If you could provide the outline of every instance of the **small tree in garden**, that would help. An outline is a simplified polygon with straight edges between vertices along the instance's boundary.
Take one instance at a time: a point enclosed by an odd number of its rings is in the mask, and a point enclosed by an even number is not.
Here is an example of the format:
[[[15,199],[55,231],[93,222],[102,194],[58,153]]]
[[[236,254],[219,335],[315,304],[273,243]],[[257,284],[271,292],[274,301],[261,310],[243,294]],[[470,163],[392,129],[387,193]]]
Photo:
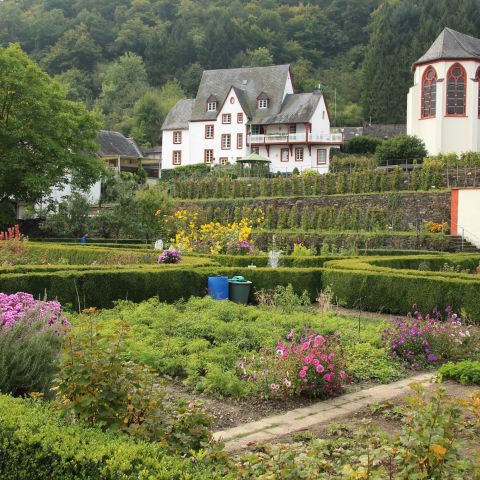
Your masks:
[[[136,212],[140,229],[144,237],[148,241],[156,237],[160,237],[166,233],[166,224],[172,205],[172,201],[167,194],[159,189],[138,190],[135,196]]]
[[[421,139],[415,136],[405,135],[399,135],[386,140],[376,148],[375,156],[381,165],[390,164],[399,164],[412,163],[416,160],[418,162],[422,162],[427,155],[425,144]]]

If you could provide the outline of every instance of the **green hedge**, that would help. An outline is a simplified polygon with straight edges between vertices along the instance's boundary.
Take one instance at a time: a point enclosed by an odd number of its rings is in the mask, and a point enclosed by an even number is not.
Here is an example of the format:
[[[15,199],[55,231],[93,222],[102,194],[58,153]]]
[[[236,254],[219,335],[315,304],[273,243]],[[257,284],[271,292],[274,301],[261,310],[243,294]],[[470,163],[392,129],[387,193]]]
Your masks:
[[[314,248],[319,252],[324,242],[339,249],[344,248],[348,249],[354,246],[358,249],[368,251],[372,249],[413,250],[449,251],[450,247],[450,238],[442,234],[418,234],[414,233],[368,232],[347,233],[335,232],[318,232],[286,231],[264,230],[253,232],[252,236],[256,246],[261,250],[268,251],[275,235],[276,245],[291,252],[294,243],[301,243],[310,248]]]
[[[373,311],[383,311],[393,313],[404,314],[410,311],[414,303],[424,312],[431,311],[434,307],[443,308],[450,306],[459,312],[463,307],[473,321],[480,324],[480,276],[449,272],[421,271],[417,269],[420,262],[430,262],[439,267],[446,263],[469,268],[479,264],[480,255],[451,255],[419,256],[410,257],[347,259],[330,261],[324,264],[323,281],[324,285],[331,285],[335,294],[343,305]]]
[[[297,294],[307,290],[313,300],[321,287],[321,269],[300,269],[288,268],[270,269],[260,268],[252,269],[241,267],[207,267],[191,269],[185,268],[164,268],[148,267],[138,268],[132,267],[120,269],[72,270],[27,273],[21,274],[4,274],[0,276],[0,291],[7,293],[22,291],[41,297],[46,294],[48,298],[57,298],[61,303],[83,308],[92,306],[104,308],[110,308],[116,300],[123,299],[139,302],[152,297],[158,297],[161,301],[172,302],[192,296],[204,296],[207,292],[207,277],[218,275],[242,275],[253,282],[255,288],[273,288],[277,285],[286,285],[292,283]]]
[[[230,198],[245,198],[326,195],[336,194],[381,192],[405,190],[427,190],[447,186],[444,167],[431,167],[429,168],[417,168],[410,172],[406,172],[399,168],[389,172],[377,169],[354,169],[350,175],[345,172],[314,176],[298,175],[287,177],[238,179],[209,177],[186,179],[175,179],[161,184],[164,189],[169,191],[174,198],[183,199]]]
[[[64,425],[48,406],[29,400],[16,399],[0,394],[0,479],[5,480],[68,480],[75,479],[84,480],[91,479],[114,480],[173,480],[234,478],[224,476],[205,463],[168,455],[158,443],[136,442],[126,436],[112,435],[78,425]]]
[[[117,239],[95,238],[88,238],[87,246],[91,243],[104,244],[115,244],[122,245],[141,244],[145,245],[147,243],[141,239]],[[80,244],[80,238],[64,237],[52,238],[46,237],[31,237],[30,239],[35,242],[52,243],[75,243]]]

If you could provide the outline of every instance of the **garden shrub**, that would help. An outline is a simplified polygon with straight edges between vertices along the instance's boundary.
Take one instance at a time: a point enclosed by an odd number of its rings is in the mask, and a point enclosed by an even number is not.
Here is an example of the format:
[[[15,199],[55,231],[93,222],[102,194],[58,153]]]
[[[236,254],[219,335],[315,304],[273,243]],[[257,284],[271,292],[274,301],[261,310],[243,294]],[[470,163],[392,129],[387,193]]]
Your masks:
[[[399,378],[402,374],[402,367],[393,362],[384,348],[378,348],[368,343],[356,343],[345,347],[345,354],[346,368],[354,381],[362,381],[374,379],[378,380],[383,383],[389,382]]]
[[[239,362],[240,373],[245,381],[252,382],[264,397],[280,397],[292,395],[304,395],[318,397],[331,397],[340,392],[343,386],[348,380],[345,370],[345,363],[343,353],[338,337],[334,335],[325,337],[317,333],[305,332],[299,335],[292,330],[283,341],[279,341],[274,349],[258,353]]]
[[[159,377],[150,367],[125,360],[126,351],[125,343],[128,327],[124,324],[114,324],[114,331],[108,335],[100,331],[94,313],[83,318],[66,336],[64,342],[63,360],[55,381],[56,403],[64,417],[75,423],[80,421],[90,426],[95,426],[106,430],[121,432],[150,441],[161,441],[172,451],[185,454],[192,450],[198,450],[208,446],[212,440],[210,429],[211,419],[197,407],[196,403],[185,403],[169,404],[164,401],[164,392]]]
[[[367,136],[356,136],[350,140],[345,143],[343,149],[346,153],[353,154],[374,154],[378,146],[383,143],[383,140],[375,137]]]
[[[480,360],[466,360],[456,363],[448,362],[440,367],[439,372],[439,377],[441,380],[446,379],[450,379],[455,380],[464,385],[480,385]]]
[[[463,358],[474,350],[476,341],[470,333],[471,327],[463,325],[462,320],[452,313],[451,309],[447,307],[445,317],[437,310],[424,316],[419,312],[415,312],[412,316],[395,318],[388,321],[389,325],[383,333],[383,337],[393,355],[405,361],[411,369],[422,368],[429,364],[434,364],[447,360]]]
[[[56,364],[60,349],[61,340],[59,334],[54,327],[49,327],[43,319],[32,318],[32,313],[20,319],[8,326],[0,326],[0,392],[11,394],[15,396],[23,396],[33,392],[38,392],[49,398],[51,385],[56,369]]]
[[[421,139],[415,136],[405,135],[399,135],[383,141],[376,149],[375,155],[380,165],[390,164],[388,165],[411,163],[415,160],[420,163],[427,155],[425,144]]]
[[[202,462],[189,455],[188,457],[171,455],[160,442],[150,443],[132,439],[125,435],[120,436],[80,425],[66,425],[49,405],[40,401],[16,399],[0,394],[0,475],[3,480],[40,480],[51,479],[60,480],[81,479],[124,480],[145,480],[154,478],[160,480],[178,480],[190,478],[204,480],[230,478],[222,461],[217,468],[212,461],[208,462],[204,456]]]

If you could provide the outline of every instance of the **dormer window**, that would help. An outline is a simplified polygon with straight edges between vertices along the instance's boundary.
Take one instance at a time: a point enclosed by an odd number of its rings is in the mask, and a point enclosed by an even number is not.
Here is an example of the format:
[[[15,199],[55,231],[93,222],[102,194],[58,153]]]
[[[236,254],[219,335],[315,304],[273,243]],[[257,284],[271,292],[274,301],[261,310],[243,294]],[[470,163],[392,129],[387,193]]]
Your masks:
[[[257,108],[260,109],[268,109],[269,107],[269,99],[267,95],[263,92],[257,97]]]
[[[268,107],[268,99],[259,99],[258,102],[258,109],[267,109]]]
[[[207,112],[213,112],[217,111],[217,107],[218,103],[217,99],[214,95],[210,95],[207,100]]]

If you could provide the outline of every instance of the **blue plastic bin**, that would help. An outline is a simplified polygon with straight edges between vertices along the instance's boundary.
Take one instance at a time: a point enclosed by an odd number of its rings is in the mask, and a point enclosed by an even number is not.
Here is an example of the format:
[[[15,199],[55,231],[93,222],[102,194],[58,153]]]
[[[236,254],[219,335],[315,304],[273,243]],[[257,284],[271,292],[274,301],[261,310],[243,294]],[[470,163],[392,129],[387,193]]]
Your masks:
[[[229,297],[229,281],[227,276],[215,276],[213,277],[208,277],[208,293],[212,299],[217,300],[227,300]]]

